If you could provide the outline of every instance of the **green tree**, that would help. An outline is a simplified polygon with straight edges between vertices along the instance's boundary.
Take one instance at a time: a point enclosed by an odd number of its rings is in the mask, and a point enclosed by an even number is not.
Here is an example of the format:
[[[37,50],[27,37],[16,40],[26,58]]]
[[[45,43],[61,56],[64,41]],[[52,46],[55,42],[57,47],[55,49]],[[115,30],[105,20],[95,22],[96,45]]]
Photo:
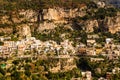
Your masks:
[[[5,75],[6,71],[5,73],[5,70],[0,67],[0,73],[3,75]]]
[[[12,80],[21,80],[20,76],[20,72],[19,72],[15,70],[13,73],[11,73]]]
[[[25,70],[25,76],[26,74],[29,78],[31,76],[31,72],[29,70]]]
[[[81,57],[77,63],[78,68],[82,69],[80,70],[86,70],[84,71],[89,70],[91,71],[92,69],[90,65],[90,62],[88,58],[82,57],[82,59]]]

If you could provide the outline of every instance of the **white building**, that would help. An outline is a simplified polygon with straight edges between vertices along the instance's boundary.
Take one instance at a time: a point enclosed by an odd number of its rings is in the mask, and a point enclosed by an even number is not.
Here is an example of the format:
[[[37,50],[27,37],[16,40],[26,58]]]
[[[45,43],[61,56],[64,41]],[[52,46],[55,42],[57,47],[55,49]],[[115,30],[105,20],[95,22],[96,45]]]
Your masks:
[[[85,72],[81,72],[83,78],[84,76],[86,79],[84,80],[92,80],[92,75],[91,71],[87,71]]]
[[[106,38],[106,42],[107,44],[111,43],[113,39],[111,38]]]

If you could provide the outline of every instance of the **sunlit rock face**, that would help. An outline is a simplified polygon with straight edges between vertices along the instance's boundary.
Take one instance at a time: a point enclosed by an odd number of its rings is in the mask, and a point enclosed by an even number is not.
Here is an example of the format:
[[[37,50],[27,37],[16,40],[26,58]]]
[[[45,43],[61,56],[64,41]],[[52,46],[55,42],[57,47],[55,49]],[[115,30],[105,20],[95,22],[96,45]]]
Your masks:
[[[119,24],[120,20],[120,16],[116,16],[118,17],[111,18],[107,18],[106,23],[110,32],[112,33],[116,33],[116,32],[120,31],[120,22]]]
[[[25,21],[32,22],[36,22],[37,20],[37,12],[36,12],[32,10],[20,10],[19,13],[18,12],[20,22]]]
[[[0,28],[0,32],[2,32],[12,34],[13,32],[13,26],[17,27],[16,28],[17,33],[21,36],[29,36],[31,35],[31,31],[33,32],[35,27],[38,33],[39,32],[40,32],[44,30],[55,29],[53,28],[58,27],[58,24],[63,24],[63,26],[65,26],[64,24],[75,24],[72,21],[72,19],[76,19],[77,16],[77,18],[79,17],[83,17],[89,13],[86,12],[90,10],[89,9],[85,4],[81,4],[79,8],[73,8],[75,9],[71,8],[67,9],[61,7],[57,7],[45,9],[43,9],[43,17],[44,21],[39,22],[39,24],[37,23],[38,21],[38,15],[39,13],[37,11],[29,9],[27,10],[21,9],[23,10],[18,10],[18,12],[13,11],[11,14],[13,16],[6,15],[2,16],[0,20],[0,24],[8,24],[3,26],[5,26],[4,28],[2,27]],[[120,25],[120,15],[119,15],[120,13],[117,13],[119,14],[115,17],[105,17],[107,18],[103,19],[103,23],[102,26],[104,26],[108,28],[108,29],[111,33],[115,33],[115,32],[119,31]],[[85,28],[86,32],[92,32],[94,31],[94,27],[99,27],[101,26],[99,20],[95,19],[86,19],[88,20],[84,20],[78,21],[78,24],[85,25],[81,27],[84,28]],[[104,8],[106,6],[104,2],[98,2],[97,4],[100,8]],[[70,25],[70,27],[74,27],[71,25]],[[96,8],[95,12],[97,10]],[[29,27],[26,27],[27,26]],[[31,30],[30,29],[31,27]]]
[[[49,23],[45,22],[43,23],[41,23],[38,28],[37,31],[40,32],[44,30],[48,30],[53,29],[58,26],[54,23],[52,22]]]
[[[78,9],[79,8],[71,9],[58,8],[54,8],[44,9],[44,13],[43,11],[44,15],[44,19],[47,20],[56,20],[54,21],[63,20],[65,18],[72,18],[78,16],[82,17],[83,16],[87,13],[84,11],[84,10],[88,7],[84,6],[82,7]]]
[[[29,25],[25,24],[20,24],[22,25],[17,26],[17,30],[19,35],[19,37],[23,38],[24,36],[24,38],[27,37],[31,37],[31,31]]]
[[[94,31],[94,27],[99,27],[98,21],[96,20],[88,20],[90,21],[86,21],[86,22],[85,25],[86,23],[85,29],[86,27],[86,32],[93,32]]]

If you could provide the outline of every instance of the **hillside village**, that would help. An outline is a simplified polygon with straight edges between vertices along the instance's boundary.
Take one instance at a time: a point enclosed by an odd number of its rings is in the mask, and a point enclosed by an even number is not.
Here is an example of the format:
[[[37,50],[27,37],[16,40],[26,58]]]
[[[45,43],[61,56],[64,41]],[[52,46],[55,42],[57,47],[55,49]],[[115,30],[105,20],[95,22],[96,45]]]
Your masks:
[[[103,0],[93,0],[95,1],[87,0],[74,0],[76,1],[68,0],[60,0],[56,1],[52,0],[49,1],[45,0],[23,0],[19,1],[15,0],[16,1],[10,0],[1,0],[0,9],[0,80],[119,80],[120,78],[119,73],[120,75],[120,22],[120,11],[118,6],[116,7],[107,2]]]
[[[66,59],[70,60],[70,64],[73,64],[71,65],[67,65],[68,63],[68,61],[66,65],[66,66],[70,68],[68,68],[70,71],[72,68],[76,68],[75,64],[71,62],[74,60],[75,56],[91,56],[90,59],[91,62],[100,62],[105,60],[105,58],[97,57],[95,58],[94,56],[98,56],[100,55],[105,57],[109,60],[112,60],[114,62],[117,60],[119,60],[120,52],[119,50],[120,46],[119,44],[114,44],[113,39],[111,38],[106,38],[104,46],[97,43],[96,44],[95,38],[99,38],[98,35],[88,35],[87,44],[88,45],[80,44],[75,47],[72,46],[72,42],[67,41],[69,40],[65,40],[65,41],[60,43],[59,45],[55,42],[51,40],[49,41],[43,42],[39,40],[35,40],[37,39],[35,37],[31,37],[24,39],[20,41],[13,41],[9,40],[12,38],[8,37],[1,37],[0,39],[3,43],[4,44],[0,46],[0,57],[1,59],[5,59],[12,60],[9,58],[24,59],[22,60],[29,59],[33,60],[35,58],[39,58],[49,57],[57,59]],[[58,71],[62,69],[60,68],[59,67],[60,64],[59,63],[56,67],[50,68],[50,71],[54,73],[58,72]],[[91,80],[92,78],[91,72],[90,71],[85,74],[88,75],[87,80]],[[112,73],[116,74],[116,68],[115,66],[112,70]],[[11,66],[10,65],[12,66],[11,63],[7,63],[7,65],[9,65],[9,67],[7,66],[5,67],[8,68]],[[84,71],[83,73],[82,71],[83,76],[85,75]],[[65,71],[68,69],[66,67],[64,71]]]
[[[69,40],[65,40],[59,44],[58,44],[54,41],[51,40],[43,42],[44,41],[38,40],[34,37],[31,37],[27,38],[17,41],[11,41],[11,38],[9,37],[0,37],[0,40],[2,43],[0,47],[1,58],[4,57],[11,57],[12,54],[17,54],[19,58],[21,56],[25,57],[25,54],[31,55],[33,51],[34,54],[45,55],[55,56],[64,55],[89,55],[93,56],[100,55],[100,54],[105,56],[109,56],[113,57],[114,56],[119,57],[120,54],[119,53],[120,44],[118,44],[114,43],[114,39],[112,38],[107,38],[105,39],[105,43],[103,45],[99,43],[97,43],[95,39],[100,37],[97,35],[88,35],[87,38],[88,36],[87,40],[87,44],[86,45],[81,43],[75,47],[74,48],[72,40],[71,43]]]

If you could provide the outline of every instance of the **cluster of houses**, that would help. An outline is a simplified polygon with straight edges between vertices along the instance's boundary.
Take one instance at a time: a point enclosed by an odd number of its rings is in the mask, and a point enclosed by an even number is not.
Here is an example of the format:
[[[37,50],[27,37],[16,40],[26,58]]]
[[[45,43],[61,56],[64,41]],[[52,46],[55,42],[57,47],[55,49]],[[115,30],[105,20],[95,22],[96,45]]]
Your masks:
[[[97,80],[112,80],[112,75],[115,74],[119,74],[120,72],[120,68],[118,67],[114,67],[111,72],[106,72],[106,77],[101,77]]]
[[[97,43],[97,40],[99,40],[99,36],[95,34],[96,35],[88,35],[87,44],[88,45],[82,44],[79,45],[78,54],[81,55],[93,55],[91,56],[97,55],[101,55],[106,56],[110,59],[117,59],[118,57],[119,55],[120,57],[120,45],[118,43],[114,43],[114,39],[112,38],[106,38],[104,43],[103,41],[103,45],[102,43]]]
[[[72,42],[70,42],[67,40],[64,41],[59,44],[58,44],[55,42],[50,40],[48,41],[43,42],[43,41],[38,40],[34,37],[30,37],[30,38],[23,39],[19,41],[11,41],[10,39],[6,40],[4,39],[6,38],[0,38],[0,39],[4,44],[0,46],[0,51],[1,55],[0,53],[1,56],[6,56],[4,55],[8,56],[13,55],[11,54],[15,53],[19,55],[21,55],[28,52],[32,52],[36,54],[48,54],[48,53],[57,55],[64,54],[74,54],[75,52],[75,50],[73,46],[72,47]]]
[[[101,77],[97,79],[100,80],[111,80],[112,79],[112,75],[115,74],[116,74],[120,73],[120,68],[118,67],[114,67],[111,72],[107,72],[105,77]],[[92,80],[92,72],[90,71],[81,71],[82,78],[81,76],[81,78],[71,79],[72,80]]]
[[[97,35],[88,35],[87,44],[88,45],[82,44],[80,44],[75,47],[73,47],[73,42],[69,41],[70,40],[65,40],[59,44],[58,44],[54,41],[51,40],[43,42],[44,41],[38,40],[34,37],[31,37],[27,38],[17,41],[11,41],[11,38],[9,37],[4,37],[6,38],[0,37],[0,41],[4,43],[3,45],[0,45],[0,55],[7,55],[9,56],[13,54],[13,53],[17,53],[19,55],[24,54],[28,52],[38,54],[42,54],[59,55],[64,55],[62,54],[67,55],[72,54],[76,55],[74,54],[85,55],[90,55],[94,56],[95,54],[95,56],[100,54],[104,56],[106,56],[110,59],[117,59],[120,54],[120,45],[113,42],[113,38],[106,38],[105,41],[104,45],[102,45],[96,42],[96,38],[97,40],[100,37]],[[93,58],[92,60],[94,61]]]
[[[99,80],[112,80],[112,75],[119,74],[120,72],[120,68],[118,67],[114,67],[111,72],[106,72],[106,73],[105,77],[101,77],[97,79]],[[71,79],[72,80],[92,80],[92,72],[90,71],[81,71],[82,78],[81,76],[81,78]]]

